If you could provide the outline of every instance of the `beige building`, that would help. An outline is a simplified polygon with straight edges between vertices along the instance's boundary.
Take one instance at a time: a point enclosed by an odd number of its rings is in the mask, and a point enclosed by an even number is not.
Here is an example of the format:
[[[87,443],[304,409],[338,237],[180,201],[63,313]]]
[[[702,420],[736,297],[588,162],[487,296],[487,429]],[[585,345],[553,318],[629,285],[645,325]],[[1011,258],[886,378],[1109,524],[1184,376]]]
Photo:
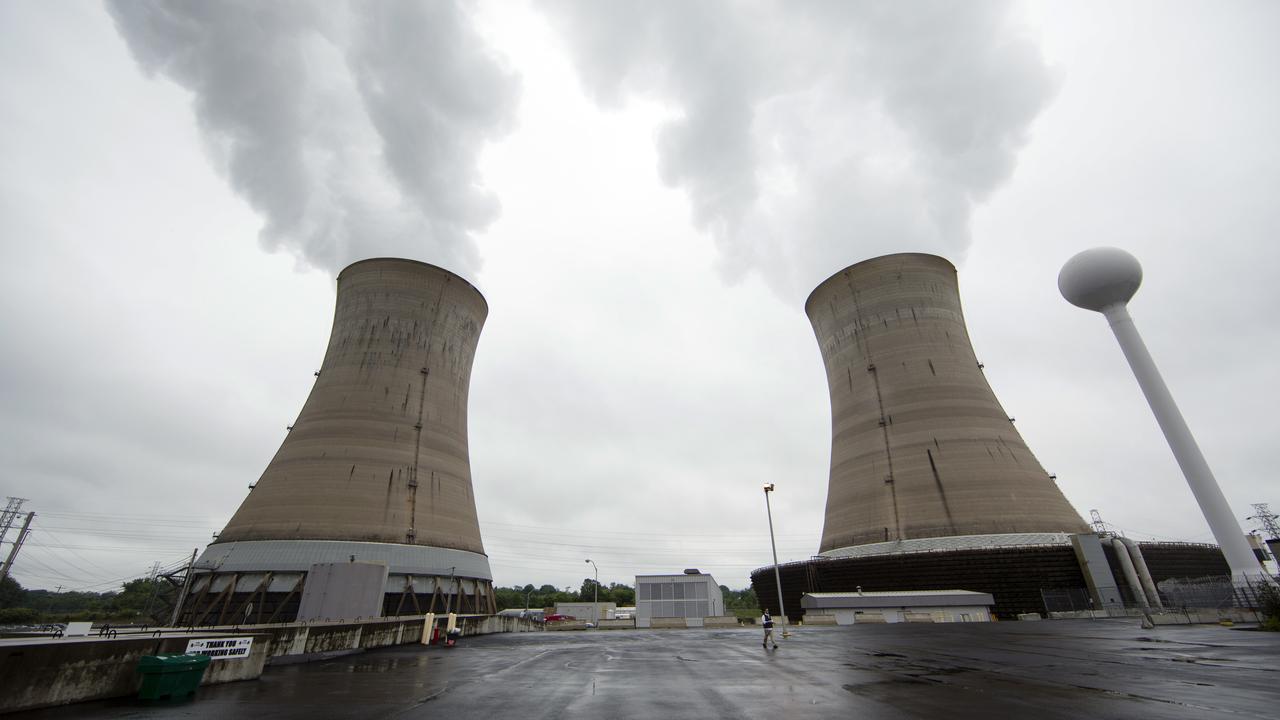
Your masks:
[[[608,619],[612,619],[617,607],[615,602],[592,603],[588,602],[565,602],[555,604],[555,613],[573,618],[582,621],[592,621]]]
[[[806,620],[816,617],[834,617],[836,625],[849,625],[861,622],[887,623],[910,622],[989,622],[994,601],[992,594],[961,590],[933,590],[929,591],[913,591],[832,593],[807,593],[802,596],[801,603]]]

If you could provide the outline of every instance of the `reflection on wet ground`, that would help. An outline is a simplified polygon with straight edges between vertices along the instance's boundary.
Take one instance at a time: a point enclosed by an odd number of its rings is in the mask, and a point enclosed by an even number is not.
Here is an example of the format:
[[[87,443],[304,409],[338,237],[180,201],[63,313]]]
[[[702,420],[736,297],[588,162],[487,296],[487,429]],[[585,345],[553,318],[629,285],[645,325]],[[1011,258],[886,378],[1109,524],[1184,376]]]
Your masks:
[[[1175,626],[1143,631],[1134,619],[938,625],[914,624],[799,629],[775,651],[762,649],[755,630],[615,631],[512,634],[465,639],[457,648],[403,646],[314,663],[269,668],[260,680],[200,688],[195,701],[179,705],[144,707],[131,700],[91,703],[13,716],[17,718],[414,718],[439,717],[484,720],[511,713],[538,718],[593,717],[878,718],[1136,718],[1275,717],[1276,682],[1280,679],[1280,634],[1207,626]]]

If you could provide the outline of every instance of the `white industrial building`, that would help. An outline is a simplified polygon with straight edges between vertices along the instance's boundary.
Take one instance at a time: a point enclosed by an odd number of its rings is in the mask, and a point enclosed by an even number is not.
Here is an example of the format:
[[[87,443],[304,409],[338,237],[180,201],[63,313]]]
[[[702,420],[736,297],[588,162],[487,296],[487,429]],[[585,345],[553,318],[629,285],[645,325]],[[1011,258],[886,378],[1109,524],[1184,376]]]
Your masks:
[[[709,617],[719,617],[724,615],[724,602],[722,592],[712,576],[693,570],[687,570],[681,574],[636,576],[636,628],[647,628],[652,626],[652,620],[656,618],[683,618],[688,627],[699,627],[703,625],[703,619]]]
[[[995,604],[992,594],[962,590],[928,590],[921,591],[857,592],[805,593],[800,601],[806,618],[813,616],[834,616],[837,625],[850,625],[859,622],[991,622],[991,609]]]

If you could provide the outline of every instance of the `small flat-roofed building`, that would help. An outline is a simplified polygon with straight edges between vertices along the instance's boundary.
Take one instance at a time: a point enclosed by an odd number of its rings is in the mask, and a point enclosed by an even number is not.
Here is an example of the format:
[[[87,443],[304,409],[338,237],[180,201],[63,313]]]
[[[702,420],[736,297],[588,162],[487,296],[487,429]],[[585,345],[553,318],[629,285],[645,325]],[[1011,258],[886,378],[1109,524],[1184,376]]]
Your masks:
[[[588,602],[556,602],[555,607],[555,613],[583,621],[590,622],[609,618],[616,608],[616,602],[602,602],[595,604]]]
[[[724,603],[722,591],[712,576],[693,570],[687,570],[681,574],[636,576],[636,628],[650,628],[654,618],[682,618],[686,627],[702,627],[704,618],[724,616]]]
[[[805,593],[800,600],[806,616],[834,616],[837,625],[847,625],[863,622],[990,622],[991,610],[995,603],[992,594],[962,590],[922,590],[911,591]]]
[[[618,607],[610,611],[608,615],[605,619],[614,620],[612,619],[630,620],[634,620],[636,613],[636,607],[632,606],[630,607]]]

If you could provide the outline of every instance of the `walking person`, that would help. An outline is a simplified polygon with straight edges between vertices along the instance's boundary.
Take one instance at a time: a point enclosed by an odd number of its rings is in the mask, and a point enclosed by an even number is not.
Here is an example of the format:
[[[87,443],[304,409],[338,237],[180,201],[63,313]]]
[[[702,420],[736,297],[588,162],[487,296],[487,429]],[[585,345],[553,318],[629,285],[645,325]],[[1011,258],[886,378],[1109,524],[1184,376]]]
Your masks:
[[[763,647],[768,650],[770,643],[773,649],[777,649],[776,641],[774,641],[773,632],[774,625],[772,617],[766,609],[761,619],[764,630]]]

